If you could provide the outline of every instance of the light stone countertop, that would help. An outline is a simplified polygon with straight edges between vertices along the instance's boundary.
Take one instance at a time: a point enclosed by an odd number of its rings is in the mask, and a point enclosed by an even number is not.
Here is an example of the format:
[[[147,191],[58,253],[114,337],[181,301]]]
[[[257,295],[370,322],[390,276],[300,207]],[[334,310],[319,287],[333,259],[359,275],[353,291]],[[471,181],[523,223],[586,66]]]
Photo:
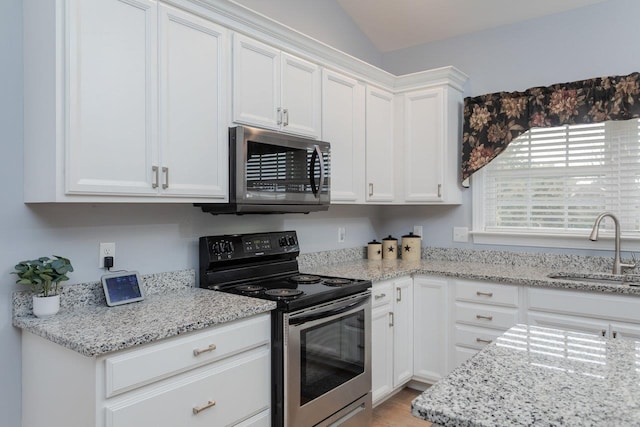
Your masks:
[[[561,261],[554,265],[552,262],[544,265],[521,265],[517,259],[509,263],[471,262],[462,260],[458,261],[434,259],[423,259],[418,261],[392,260],[368,260],[364,259],[326,265],[318,264],[308,264],[300,269],[306,273],[379,281],[414,274],[435,275],[473,280],[482,280],[498,283],[537,287],[541,287],[634,295],[640,296],[640,287],[627,285],[604,284],[563,279],[553,279],[546,277],[551,273],[571,271],[577,272],[584,271],[584,266],[577,264],[573,264],[567,267]]]
[[[146,299],[139,302],[112,307],[106,306],[101,287],[97,282],[67,286],[63,289],[61,309],[59,313],[47,319],[40,319],[33,316],[30,310],[30,292],[18,292],[14,294],[14,310],[13,325],[89,357],[93,357],[108,353],[202,329],[267,312],[277,307],[275,302],[192,287],[195,281],[193,269],[178,272],[154,274],[141,277],[145,283]]]
[[[500,426],[640,426],[640,343],[630,340],[608,339],[597,336],[517,324],[496,340],[420,395],[412,403],[412,415],[445,426],[487,427]]]

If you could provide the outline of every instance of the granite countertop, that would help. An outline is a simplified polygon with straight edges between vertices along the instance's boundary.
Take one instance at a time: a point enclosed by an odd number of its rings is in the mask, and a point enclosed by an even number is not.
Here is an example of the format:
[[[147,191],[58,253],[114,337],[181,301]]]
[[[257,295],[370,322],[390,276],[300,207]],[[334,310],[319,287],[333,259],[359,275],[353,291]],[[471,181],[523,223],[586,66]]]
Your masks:
[[[462,260],[421,259],[417,261],[393,260],[353,260],[345,262],[326,265],[318,264],[309,264],[300,269],[306,273],[363,279],[378,281],[414,274],[438,275],[473,280],[482,280],[506,284],[600,292],[622,294],[636,295],[640,296],[640,286],[620,285],[588,282],[565,279],[552,279],[547,276],[552,273],[571,271],[578,272],[585,272],[585,266],[571,260],[572,264],[564,263],[560,257],[556,257],[556,262],[551,261],[547,263],[541,262],[542,265],[527,265],[516,258],[511,262],[493,263],[489,261],[477,262],[470,262]]]
[[[49,318],[41,319],[34,317],[27,306],[31,294],[22,292],[14,294],[13,325],[87,356],[92,357],[202,329],[269,311],[277,307],[275,302],[213,291],[193,287],[193,271],[142,276],[147,295],[144,301],[113,307],[106,306],[101,288],[95,283],[67,286],[62,296],[63,305],[59,313]]]
[[[583,426],[587,425],[610,426],[640,426],[640,354],[638,341],[619,339],[607,339],[597,336],[525,325],[516,325],[499,338],[412,401],[412,415],[445,426]]]

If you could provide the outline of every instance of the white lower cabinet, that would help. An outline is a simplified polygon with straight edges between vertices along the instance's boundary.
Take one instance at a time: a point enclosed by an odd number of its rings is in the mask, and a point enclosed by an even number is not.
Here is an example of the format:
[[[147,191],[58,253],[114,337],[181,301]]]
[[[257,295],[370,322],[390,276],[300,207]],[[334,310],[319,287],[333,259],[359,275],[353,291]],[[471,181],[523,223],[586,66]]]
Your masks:
[[[418,380],[430,383],[434,382],[445,376],[448,370],[447,350],[448,346],[447,320],[449,311],[447,302],[448,292],[447,279],[424,276],[414,276],[414,332],[413,349],[414,355],[413,362],[414,377]]]
[[[453,280],[449,282],[453,285],[454,299],[452,303],[453,319],[453,336],[451,352],[451,369],[458,366],[501,335],[505,331],[519,322],[521,317],[521,312],[519,308],[519,287],[511,285],[495,284],[480,281],[460,280]]]
[[[220,426],[268,426],[270,422],[271,387],[270,340],[270,315],[267,313],[212,328],[94,358],[87,357],[27,332],[23,333],[23,426],[112,427],[155,426],[159,427]],[[41,354],[48,354],[47,363],[42,363]]]
[[[373,284],[372,323],[372,391],[374,404],[397,388],[403,385],[413,377],[413,281],[410,277],[396,279]]]
[[[527,322],[531,325],[554,328],[558,328],[616,339],[640,339],[640,298],[636,296],[604,294],[566,290],[538,288],[527,288]]]

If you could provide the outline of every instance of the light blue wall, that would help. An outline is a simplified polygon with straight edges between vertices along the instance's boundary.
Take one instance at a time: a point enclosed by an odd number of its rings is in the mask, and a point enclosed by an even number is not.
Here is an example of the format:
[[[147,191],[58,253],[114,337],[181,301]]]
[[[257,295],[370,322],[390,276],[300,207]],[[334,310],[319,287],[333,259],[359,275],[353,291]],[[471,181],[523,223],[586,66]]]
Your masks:
[[[248,7],[330,46],[349,54],[368,63],[380,67],[382,63],[382,55],[359,29],[350,17],[344,11],[335,0],[236,0],[236,2]]]
[[[395,74],[404,74],[452,64],[470,76],[464,96],[473,96],[501,91],[512,91],[608,75],[625,74],[640,70],[640,27],[637,22],[640,11],[640,3],[636,0],[610,0],[605,2],[556,15],[432,43],[383,55],[383,68]],[[423,225],[426,245],[449,247],[474,247],[480,249],[495,249],[559,252],[553,249],[476,245],[452,242],[452,230],[454,226],[465,226],[471,228],[472,220],[471,189],[463,192],[463,204],[457,207],[391,208],[384,212],[385,228],[395,232],[408,229],[414,224]],[[608,251],[576,251],[570,252],[589,255],[610,255]]]

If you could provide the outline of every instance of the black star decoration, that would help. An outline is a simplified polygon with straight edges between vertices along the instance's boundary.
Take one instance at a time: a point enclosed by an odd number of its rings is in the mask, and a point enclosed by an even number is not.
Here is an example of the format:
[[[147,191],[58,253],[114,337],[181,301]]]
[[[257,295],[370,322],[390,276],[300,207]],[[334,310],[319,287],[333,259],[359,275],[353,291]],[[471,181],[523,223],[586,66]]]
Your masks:
[[[394,252],[394,247],[390,246],[389,248],[388,246],[388,252]]]
[[[379,250],[378,249],[377,254],[381,254],[381,250]]]
[[[409,245],[407,245],[404,247],[405,251],[405,252],[409,252],[411,248]]]

